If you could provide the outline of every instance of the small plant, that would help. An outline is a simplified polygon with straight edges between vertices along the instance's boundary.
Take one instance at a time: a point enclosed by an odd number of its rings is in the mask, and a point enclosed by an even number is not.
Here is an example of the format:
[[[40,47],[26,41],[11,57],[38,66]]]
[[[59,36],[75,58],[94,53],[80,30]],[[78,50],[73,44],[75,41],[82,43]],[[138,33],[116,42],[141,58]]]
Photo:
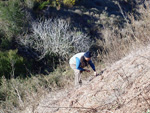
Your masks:
[[[40,11],[41,10],[45,8],[46,6],[50,4],[50,1],[49,0],[42,2],[39,6]]]
[[[75,5],[76,1],[77,0],[63,0],[63,4],[66,6],[71,7]]]

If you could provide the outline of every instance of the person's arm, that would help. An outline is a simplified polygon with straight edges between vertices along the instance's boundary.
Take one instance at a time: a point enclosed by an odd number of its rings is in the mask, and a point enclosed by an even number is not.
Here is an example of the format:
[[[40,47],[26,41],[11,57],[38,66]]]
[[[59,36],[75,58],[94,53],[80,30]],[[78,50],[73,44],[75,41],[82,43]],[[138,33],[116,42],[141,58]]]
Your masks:
[[[97,72],[96,71],[95,66],[91,60],[90,59],[89,63],[92,68],[94,71],[94,75],[97,76]]]
[[[91,60],[90,59],[89,63],[92,68],[94,71],[94,75],[97,76],[97,72],[96,71],[95,66]]]
[[[76,69],[80,70],[81,71],[85,71],[85,69],[81,68],[80,65],[80,60],[77,56],[76,58]]]
[[[88,62],[94,71],[96,71],[95,68],[95,66],[91,60]]]

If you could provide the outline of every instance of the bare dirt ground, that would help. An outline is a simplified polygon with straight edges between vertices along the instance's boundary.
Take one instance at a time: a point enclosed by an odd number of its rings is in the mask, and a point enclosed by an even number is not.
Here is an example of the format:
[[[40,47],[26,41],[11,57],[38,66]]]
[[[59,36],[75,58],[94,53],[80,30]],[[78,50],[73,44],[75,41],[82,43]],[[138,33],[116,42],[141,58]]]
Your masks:
[[[74,88],[64,89],[60,91],[54,92],[49,93],[46,97],[44,97],[34,110],[35,111],[29,111],[27,112],[42,113],[145,113],[149,108],[150,110],[150,45],[146,47],[144,47],[140,50],[136,50],[132,52],[128,55],[119,61],[108,67],[106,67],[105,71],[100,75],[99,76],[94,78],[90,81],[87,80],[83,85],[83,86],[78,88]]]

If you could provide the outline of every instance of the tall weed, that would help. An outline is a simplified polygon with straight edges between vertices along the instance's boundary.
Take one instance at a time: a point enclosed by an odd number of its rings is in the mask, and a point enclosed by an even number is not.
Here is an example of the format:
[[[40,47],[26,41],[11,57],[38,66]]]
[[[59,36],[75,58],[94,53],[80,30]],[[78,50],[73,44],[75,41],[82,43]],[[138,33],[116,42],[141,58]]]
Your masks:
[[[137,48],[143,45],[147,45],[149,43],[150,39],[149,34],[150,36],[150,21],[149,23],[150,15],[150,10],[148,6],[148,2],[144,2],[146,3],[144,5],[148,7],[144,7],[143,5],[139,6],[138,13],[139,11],[140,15],[138,18],[133,15],[133,13],[132,13],[127,16],[124,13],[120,5],[120,10],[126,22],[123,27],[114,26],[113,24],[108,27],[105,27],[105,25],[103,25],[104,27],[101,31],[105,41],[100,41],[98,40],[99,45],[103,46],[104,48],[104,54],[102,54],[99,52],[101,57],[102,56],[103,56],[104,62],[108,62],[111,63],[117,60],[118,60],[130,52],[131,49]]]

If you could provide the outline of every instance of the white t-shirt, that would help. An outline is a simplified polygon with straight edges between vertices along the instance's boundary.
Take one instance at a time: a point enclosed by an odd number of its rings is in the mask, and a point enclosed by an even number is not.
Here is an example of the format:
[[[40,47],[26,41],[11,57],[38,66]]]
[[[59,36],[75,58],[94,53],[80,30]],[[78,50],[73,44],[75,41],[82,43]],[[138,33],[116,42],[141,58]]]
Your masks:
[[[78,53],[74,55],[74,56],[70,58],[69,63],[70,64],[76,64],[76,58],[77,56],[80,60],[83,55],[84,57],[85,52],[80,52],[82,53]]]

